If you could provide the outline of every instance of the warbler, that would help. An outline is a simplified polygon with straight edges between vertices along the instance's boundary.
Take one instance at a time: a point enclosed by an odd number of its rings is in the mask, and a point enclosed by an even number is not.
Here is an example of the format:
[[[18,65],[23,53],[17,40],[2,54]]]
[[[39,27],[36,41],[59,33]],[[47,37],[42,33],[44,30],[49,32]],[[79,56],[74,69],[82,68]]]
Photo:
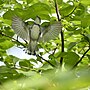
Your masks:
[[[14,31],[16,35],[17,33],[17,37],[18,36],[24,40],[26,40],[28,43],[28,48],[27,46],[28,54],[35,55],[36,53],[37,50],[38,52],[38,46],[37,48],[38,42],[48,42],[48,41],[56,38],[59,34],[61,32],[62,26],[60,21],[55,21],[55,23],[51,25],[49,25],[49,26],[45,28],[41,27],[41,21],[40,17],[37,16],[34,21],[34,24],[33,25],[29,25],[25,23],[22,19],[17,16],[13,16],[12,21],[12,28]]]

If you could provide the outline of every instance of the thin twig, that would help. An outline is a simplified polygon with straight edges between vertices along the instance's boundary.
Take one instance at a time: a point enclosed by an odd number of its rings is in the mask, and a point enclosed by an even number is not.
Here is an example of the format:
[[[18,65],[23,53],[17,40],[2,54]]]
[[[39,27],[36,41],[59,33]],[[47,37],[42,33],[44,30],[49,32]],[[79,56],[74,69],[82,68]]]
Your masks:
[[[86,54],[90,49],[90,46],[86,51],[85,53],[84,51],[84,53],[80,59],[71,69],[72,70],[77,67],[77,66],[82,60]]]
[[[85,53],[84,51],[84,53],[80,59],[71,69],[72,70],[77,67],[77,66],[82,60],[86,54],[90,49],[90,42],[88,38],[88,37],[83,34],[80,34],[87,38],[88,44],[89,42],[89,47],[86,51]]]
[[[54,50],[52,54],[53,55],[54,55],[57,48],[58,47],[54,48]]]
[[[5,34],[2,32],[0,32],[1,35],[12,39],[16,41],[24,47],[26,47],[26,46],[14,38]]]
[[[64,51],[64,34],[61,28],[61,46],[62,44],[61,49],[63,53]],[[56,13],[57,15],[58,21],[61,21],[58,8],[57,2],[58,1],[54,0],[55,2]],[[61,57],[60,60],[60,65],[62,68],[63,61],[63,57]]]
[[[62,31],[61,32],[61,36],[62,48],[61,47],[63,53],[64,51],[64,35]],[[63,63],[63,57],[61,57],[60,62],[61,67]]]
[[[37,55],[35,55],[41,58],[43,60],[49,64],[53,67],[55,67],[55,65],[54,65],[47,60],[42,57],[43,56]]]
[[[61,21],[59,12],[58,8],[57,1],[55,0],[55,6],[57,17],[58,21]]]

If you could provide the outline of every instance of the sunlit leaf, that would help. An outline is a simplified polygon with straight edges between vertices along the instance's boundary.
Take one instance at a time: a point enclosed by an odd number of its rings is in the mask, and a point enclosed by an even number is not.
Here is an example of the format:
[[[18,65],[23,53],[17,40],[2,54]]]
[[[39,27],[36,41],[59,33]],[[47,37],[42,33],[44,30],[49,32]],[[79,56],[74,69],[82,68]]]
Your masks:
[[[6,40],[1,43],[0,44],[0,48],[4,49],[8,49],[14,45],[11,41],[7,40]]]

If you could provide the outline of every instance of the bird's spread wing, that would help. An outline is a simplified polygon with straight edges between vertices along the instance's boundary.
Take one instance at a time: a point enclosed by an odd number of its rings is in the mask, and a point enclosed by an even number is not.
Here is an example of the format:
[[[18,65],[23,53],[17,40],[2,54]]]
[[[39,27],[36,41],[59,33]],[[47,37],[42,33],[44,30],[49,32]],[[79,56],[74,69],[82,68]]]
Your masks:
[[[25,40],[29,40],[29,30],[27,26],[25,24],[19,17],[15,16],[12,18],[12,28],[18,36]]]
[[[55,22],[55,23],[47,27],[42,33],[42,37],[40,37],[40,42],[43,41],[43,42],[47,42],[47,41],[55,39],[57,36],[58,38],[58,36],[61,31],[62,27],[61,22]]]

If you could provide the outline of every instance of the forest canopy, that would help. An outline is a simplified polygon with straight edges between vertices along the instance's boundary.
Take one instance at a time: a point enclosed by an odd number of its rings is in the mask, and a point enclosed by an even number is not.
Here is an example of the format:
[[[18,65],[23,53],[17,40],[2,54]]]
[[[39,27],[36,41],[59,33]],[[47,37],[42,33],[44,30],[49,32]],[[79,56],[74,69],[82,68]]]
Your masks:
[[[18,90],[22,89],[23,90],[67,90],[86,90],[90,88],[90,36],[90,0],[0,0],[0,90]],[[12,19],[15,15],[19,17],[22,21],[29,24],[30,25],[34,25],[34,21],[37,16],[40,17],[41,21],[40,27],[44,27],[46,31],[47,29],[51,24],[52,28],[53,26],[56,21],[61,23],[60,30],[61,30],[59,34],[56,38],[52,40],[52,39],[47,42],[38,42],[38,49],[39,47],[38,53],[40,53],[35,55],[29,55],[31,59],[21,59],[22,56],[18,57],[14,55],[9,55],[6,51],[15,46],[16,47],[23,50],[24,53],[27,48],[28,44],[24,39],[23,42],[18,39],[21,37],[18,37],[12,28]],[[39,63],[39,68],[35,67],[35,65],[38,65]],[[45,54],[48,58],[44,57]],[[32,59],[32,56],[36,57]],[[50,31],[49,35],[52,34]],[[20,53],[15,51],[15,52],[20,54]],[[57,32],[51,31],[55,33]],[[15,39],[15,35],[17,36]],[[46,38],[49,39],[49,37]]]

